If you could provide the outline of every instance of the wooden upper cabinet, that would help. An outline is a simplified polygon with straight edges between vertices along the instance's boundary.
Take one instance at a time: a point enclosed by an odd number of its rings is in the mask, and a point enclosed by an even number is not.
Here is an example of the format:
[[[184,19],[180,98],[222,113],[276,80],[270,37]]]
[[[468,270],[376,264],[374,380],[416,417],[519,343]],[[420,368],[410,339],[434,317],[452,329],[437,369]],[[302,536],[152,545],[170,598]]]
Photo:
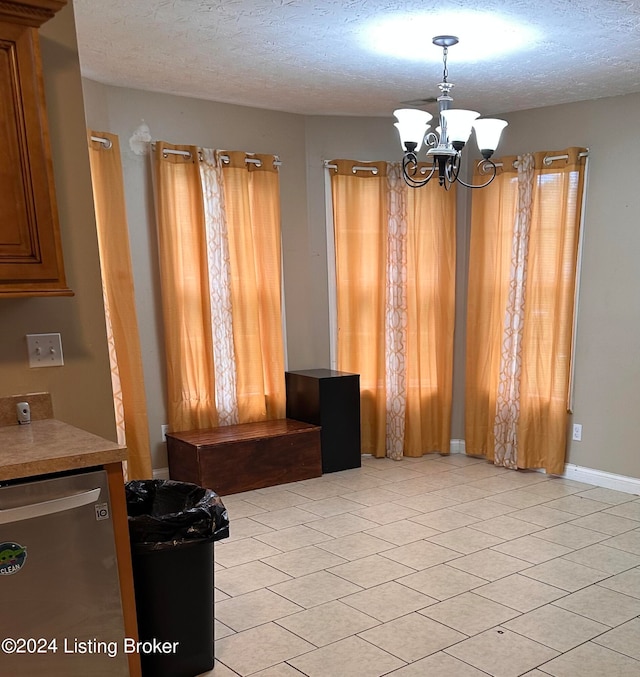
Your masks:
[[[66,4],[66,0],[0,0],[0,297],[23,296],[73,295],[65,280],[43,87],[38,28]]]

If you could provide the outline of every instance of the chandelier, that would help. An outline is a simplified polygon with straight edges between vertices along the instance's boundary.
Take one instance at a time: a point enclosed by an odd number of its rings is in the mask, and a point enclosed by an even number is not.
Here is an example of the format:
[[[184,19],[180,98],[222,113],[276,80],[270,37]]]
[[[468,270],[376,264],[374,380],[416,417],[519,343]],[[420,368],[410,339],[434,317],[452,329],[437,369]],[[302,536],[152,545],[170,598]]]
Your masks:
[[[438,85],[441,94],[437,99],[439,106],[439,127],[434,131],[429,131],[429,122],[433,116],[425,111],[414,109],[399,109],[394,111],[396,123],[404,153],[402,166],[404,180],[411,187],[417,188],[426,185],[436,174],[440,185],[447,189],[456,181],[468,188],[480,188],[488,186],[496,175],[496,166],[490,159],[498,144],[502,130],[507,126],[507,121],[487,118],[479,119],[479,112],[450,108],[453,101],[450,92],[454,85],[448,81],[447,57],[448,48],[458,43],[458,37],[443,35],[434,37],[432,42],[443,49],[443,81]],[[470,136],[472,127],[475,131],[476,140],[482,157],[483,172],[490,174],[488,179],[484,184],[474,185],[466,183],[460,178],[461,152]],[[432,160],[431,166],[421,166],[418,160],[418,153],[423,142],[428,147],[427,158]]]

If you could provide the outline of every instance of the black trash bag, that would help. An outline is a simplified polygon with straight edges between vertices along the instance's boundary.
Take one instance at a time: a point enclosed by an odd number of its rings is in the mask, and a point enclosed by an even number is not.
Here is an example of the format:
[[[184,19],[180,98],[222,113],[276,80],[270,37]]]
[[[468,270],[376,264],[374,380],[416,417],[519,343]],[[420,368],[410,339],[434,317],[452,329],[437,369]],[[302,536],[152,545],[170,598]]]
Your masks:
[[[219,496],[213,491],[194,484],[169,480],[133,480],[126,483],[125,488],[130,538],[132,544],[136,549],[159,550],[184,545],[220,540],[229,536],[229,522],[227,510]]]

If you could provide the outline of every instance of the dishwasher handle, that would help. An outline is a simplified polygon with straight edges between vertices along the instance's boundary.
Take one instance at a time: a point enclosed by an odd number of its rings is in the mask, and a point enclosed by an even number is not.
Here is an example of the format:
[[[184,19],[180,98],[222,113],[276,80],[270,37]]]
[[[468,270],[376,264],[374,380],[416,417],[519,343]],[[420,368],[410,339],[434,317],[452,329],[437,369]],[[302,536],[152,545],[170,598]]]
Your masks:
[[[7,524],[57,513],[84,506],[97,501],[100,496],[101,490],[99,487],[94,489],[37,503],[1,510],[0,508],[0,524]]]

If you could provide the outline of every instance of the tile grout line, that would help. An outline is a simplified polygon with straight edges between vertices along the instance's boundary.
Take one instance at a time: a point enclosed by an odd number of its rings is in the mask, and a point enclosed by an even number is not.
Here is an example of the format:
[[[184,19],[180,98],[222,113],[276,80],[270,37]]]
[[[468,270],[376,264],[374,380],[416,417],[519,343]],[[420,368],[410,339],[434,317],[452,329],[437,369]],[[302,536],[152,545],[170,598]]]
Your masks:
[[[361,589],[357,592],[353,592],[322,603],[321,604],[308,607],[299,604],[297,605],[302,607],[300,611],[295,611],[273,620],[265,622],[264,625],[268,625],[272,622],[282,628],[278,623],[279,620],[300,614],[331,602],[338,602],[347,604],[341,600],[353,594],[358,594],[369,591],[386,584],[394,582],[402,586],[407,590],[421,594],[426,594],[404,584],[400,579],[416,574],[427,571],[432,568],[440,566],[447,566],[451,563],[477,553],[490,552],[501,553],[493,548],[527,537],[537,538],[539,534],[552,529],[557,526],[570,526],[574,529],[578,529],[602,536],[602,540],[587,544],[580,547],[575,547],[575,543],[569,546],[564,545],[560,546],[560,542],[556,543],[554,540],[539,539],[550,545],[557,545],[564,548],[567,548],[568,552],[551,557],[538,563],[534,563],[521,557],[510,555],[507,556],[514,559],[518,559],[527,566],[523,569],[512,572],[490,579],[485,579],[485,582],[476,586],[449,596],[442,600],[436,597],[436,601],[421,608],[395,617],[390,621],[382,621],[359,609],[358,611],[376,622],[375,628],[413,613],[418,613],[437,605],[465,594],[470,594],[482,599],[487,599],[493,603],[517,613],[510,621],[516,620],[535,610],[554,605],[554,603],[574,594],[591,588],[603,582],[607,581],[625,573],[630,572],[639,567],[639,565],[633,565],[629,563],[628,567],[616,572],[606,571],[576,561],[565,559],[565,557],[579,552],[595,545],[602,545],[607,548],[616,550],[618,552],[627,554],[631,558],[638,555],[640,553],[634,553],[632,549],[626,550],[622,547],[616,547],[620,544],[610,545],[605,545],[608,541],[621,535],[628,534],[633,532],[640,531],[640,521],[632,518],[619,516],[625,519],[638,523],[636,527],[632,527],[622,532],[613,534],[603,531],[599,531],[589,526],[576,525],[572,524],[576,521],[592,515],[605,514],[609,515],[613,513],[605,513],[606,510],[610,510],[626,503],[632,503],[639,502],[637,496],[629,495],[630,499],[614,503],[607,503],[603,501],[599,501],[603,505],[596,510],[585,514],[575,514],[568,511],[560,511],[573,516],[569,519],[558,524],[547,527],[528,521],[522,516],[518,517],[512,516],[513,518],[518,520],[525,524],[537,527],[534,531],[504,539],[501,543],[495,544],[481,548],[470,553],[456,551],[454,546],[453,551],[456,552],[456,556],[444,561],[435,563],[423,568],[418,569],[409,565],[408,568],[414,573],[404,573],[401,575],[377,585],[364,588],[354,584]],[[232,542],[237,543],[251,539],[258,543],[266,544],[280,552],[277,554],[265,555],[264,557],[229,565],[225,566],[218,564],[215,566],[222,566],[221,571],[227,571],[231,570],[235,567],[255,561],[266,565],[270,568],[284,575],[289,577],[286,582],[298,579],[314,573],[326,572],[341,579],[342,580],[354,585],[353,581],[341,576],[340,573],[334,573],[328,570],[337,566],[342,566],[357,562],[363,558],[375,556],[386,558],[389,562],[393,562],[406,567],[408,566],[401,560],[395,560],[390,557],[386,557],[384,553],[390,554],[395,550],[402,547],[423,542],[438,547],[443,547],[436,543],[432,543],[429,539],[433,538],[437,538],[448,533],[454,532],[460,529],[468,527],[480,534],[501,538],[490,532],[484,531],[479,527],[485,522],[502,517],[508,517],[510,513],[513,513],[530,508],[543,507],[549,507],[547,509],[560,510],[552,506],[545,505],[565,498],[572,497],[576,497],[576,494],[584,493],[597,487],[591,487],[587,488],[581,487],[576,487],[575,482],[570,485],[555,485],[558,486],[564,486],[575,489],[575,491],[568,493],[561,492],[561,495],[554,497],[543,497],[539,494],[543,499],[540,503],[533,504],[524,508],[512,506],[505,504],[501,504],[497,501],[492,501],[495,503],[509,509],[493,517],[482,519],[481,518],[474,522],[469,523],[464,527],[458,527],[454,529],[440,529],[432,527],[437,533],[415,540],[406,543],[402,542],[399,544],[395,542],[385,539],[384,535],[375,535],[365,533],[368,531],[380,530],[389,525],[385,523],[369,527],[363,527],[347,534],[334,536],[330,533],[324,532],[313,527],[313,522],[322,519],[332,519],[332,517],[337,517],[340,515],[325,517],[317,514],[317,518],[303,523],[291,526],[307,526],[308,529],[317,533],[328,537],[327,539],[317,543],[309,545],[302,545],[291,549],[283,550],[251,536],[245,537]],[[589,583],[575,590],[566,590],[555,585],[549,583],[545,580],[537,581],[554,588],[565,593],[560,597],[555,599],[550,602],[545,603],[524,612],[496,601],[490,598],[485,598],[478,593],[473,592],[478,588],[481,588],[509,577],[517,575],[520,575],[534,582],[538,580],[528,576],[525,572],[547,563],[550,563],[561,560],[569,565],[576,565],[592,571],[599,575],[603,575],[603,578],[593,583]],[[371,538],[380,540],[390,547],[375,552],[351,559],[345,559],[343,556],[338,558],[344,560],[342,564],[326,566],[321,568],[317,571],[297,575],[293,575],[284,570],[278,569],[276,565],[263,561],[272,557],[290,554],[307,547],[312,547],[322,549],[322,544],[329,544],[338,539],[359,535],[365,535]],[[512,486],[509,488],[500,487],[500,490],[495,490],[491,492],[486,496],[479,499],[477,495],[473,498],[466,498],[460,499],[460,495],[464,495],[464,490],[457,492],[453,490],[449,491],[442,487],[438,488],[426,489],[422,492],[405,497],[400,493],[398,493],[399,500],[409,500],[415,496],[419,496],[428,497],[429,495],[439,498],[446,498],[450,501],[452,495],[457,495],[454,503],[450,505],[446,505],[436,509],[426,511],[418,510],[414,514],[402,519],[401,521],[413,522],[417,525],[428,526],[428,521],[424,523],[415,521],[417,519],[423,518],[431,512],[436,512],[450,510],[457,512],[456,508],[459,508],[467,503],[486,500],[491,502],[491,498],[495,498],[498,495],[523,490],[533,494],[537,485],[541,490],[541,485],[546,485],[556,481],[550,478],[532,482],[524,482],[518,481],[519,486]],[[351,501],[358,504],[357,498],[348,498],[349,494],[356,494],[359,492],[365,492],[369,491],[375,493],[376,489],[380,491],[388,491],[389,486],[404,482],[418,480],[425,482],[424,487],[428,484],[428,479],[438,475],[454,473],[458,472],[467,467],[473,467],[478,465],[480,461],[476,463],[462,464],[452,464],[450,469],[441,471],[433,474],[428,472],[424,473],[417,471],[412,471],[417,476],[408,480],[407,478],[399,479],[388,482],[378,483],[376,486],[369,489],[359,489],[347,486],[343,486],[341,493],[337,494],[333,497],[317,498],[309,499],[301,495],[300,496],[308,499],[300,503],[290,506],[284,506],[280,509],[284,510],[293,507],[315,514],[307,510],[302,506],[309,506],[318,501],[329,501],[333,498],[341,498],[347,501]],[[452,477],[441,477],[441,484],[443,481],[446,483],[453,479],[457,479],[459,483],[450,485],[453,487],[464,487],[471,484],[480,482],[484,479],[497,479],[506,473],[500,473],[479,479],[476,477],[461,477],[457,474]],[[629,619],[614,626],[608,626],[609,629],[576,646],[581,646],[588,643],[597,638],[629,622]],[[270,529],[270,531],[263,534],[255,534],[255,536],[266,536],[274,532],[278,532],[291,527],[284,527],[284,529],[280,529],[264,524],[258,520],[251,520],[251,515],[246,518]],[[351,507],[341,514],[348,515],[373,507],[365,503],[361,503],[358,507]],[[366,631],[362,630],[346,637],[358,637],[372,646],[392,656],[396,654],[389,654],[389,652],[366,639],[358,636]],[[256,590],[268,590],[282,599],[287,601],[296,603],[293,599],[290,600],[272,589],[277,583],[269,585],[262,586]],[[600,586],[603,590],[607,590],[616,594],[622,595],[627,598],[632,602],[637,602],[638,599],[623,592],[604,586]],[[279,508],[266,509],[256,504],[252,504],[250,500],[250,496],[239,500],[246,500],[251,505],[256,505],[257,508],[264,510],[264,513],[274,512]],[[248,594],[253,591],[248,591],[239,595],[227,595],[229,600],[238,599],[244,594]],[[566,610],[588,620],[594,620],[575,611],[567,609]],[[544,644],[531,639],[514,631],[510,631],[531,641],[536,642],[542,646],[548,646]],[[470,636],[473,637],[500,626],[497,625]],[[421,459],[410,465],[421,463],[444,462],[442,461],[425,461]],[[481,578],[477,573],[472,573],[463,569],[456,570]],[[461,632],[457,628],[448,626],[440,621],[436,621],[445,627],[449,627],[456,632]],[[288,631],[302,640],[309,642],[310,641],[292,631]],[[282,489],[285,490],[291,489],[291,493],[296,493],[291,486],[283,485]],[[618,651],[621,656],[627,657],[631,660],[637,661],[633,657]],[[384,468],[381,467],[380,471],[372,469],[370,474],[373,472],[379,472],[384,473]],[[347,476],[343,476],[342,479],[345,485],[348,485]],[[460,640],[449,646],[453,646],[467,640]],[[603,645],[598,645],[605,649],[615,652],[616,650],[607,648]],[[367,477],[367,474],[361,474],[359,475],[349,475],[352,476]],[[587,500],[594,500],[589,497],[577,497]],[[464,512],[460,512],[462,516],[471,517]],[[471,665],[476,669],[480,669],[479,667],[470,663],[466,664]],[[568,652],[558,652],[559,657]],[[445,652],[447,647],[443,650],[437,651],[436,653]],[[471,495],[475,492],[467,492],[467,496]],[[406,663],[406,661],[398,656],[396,657]],[[333,554],[330,550],[325,550],[325,552]],[[366,494],[362,493],[362,498],[365,498]],[[627,512],[634,515],[633,510]],[[233,633],[237,635],[244,631]],[[311,653],[314,651],[311,650],[304,653]],[[551,647],[547,647],[552,650],[557,651]],[[232,508],[230,508],[230,514],[232,514]],[[456,657],[455,660],[463,660]],[[290,659],[286,659],[287,665]],[[229,502],[232,506],[233,500]],[[266,503],[270,504],[267,498]],[[564,608],[557,605],[555,605],[559,608]],[[337,640],[336,643],[344,640]],[[612,517],[617,517],[614,513]],[[453,550],[450,546],[448,549]],[[410,471],[409,467],[406,471]],[[360,487],[363,483],[359,483]],[[595,621],[602,623],[603,621]],[[264,496],[269,495],[265,493]],[[387,463],[386,467],[389,467]],[[276,491],[271,493],[277,493]],[[231,666],[227,666],[231,669]],[[294,669],[298,669],[291,666]]]

